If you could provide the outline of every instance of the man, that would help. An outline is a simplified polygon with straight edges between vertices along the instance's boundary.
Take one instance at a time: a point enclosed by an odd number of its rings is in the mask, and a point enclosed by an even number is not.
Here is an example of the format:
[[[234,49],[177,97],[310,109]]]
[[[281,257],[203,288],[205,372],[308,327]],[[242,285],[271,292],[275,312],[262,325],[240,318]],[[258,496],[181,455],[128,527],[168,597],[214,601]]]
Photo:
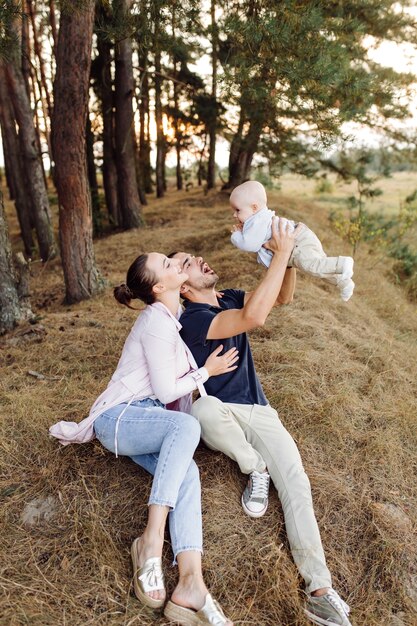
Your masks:
[[[295,443],[280,421],[277,413],[268,403],[256,374],[246,332],[264,324],[273,306],[291,303],[295,287],[295,269],[288,269],[287,265],[297,237],[303,226],[298,226],[292,234],[274,219],[272,227],[272,238],[267,246],[275,254],[265,276],[253,293],[227,289],[220,294],[215,289],[219,277],[202,258],[179,252],[169,255],[178,258],[189,277],[181,289],[186,308],[180,319],[182,326],[181,335],[190,348],[199,366],[204,365],[207,355],[221,343],[225,350],[235,346],[239,352],[238,368],[231,373],[209,379],[205,384],[208,396],[199,398],[194,404],[192,411],[201,424],[203,441],[211,448],[222,451],[237,462],[242,472],[250,475],[242,498],[243,509],[249,516],[258,517],[265,513],[268,503],[269,476],[271,476],[282,504],[288,538],[294,560],[306,583],[307,601],[305,611],[310,620],[316,624],[330,626],[351,626],[348,618],[349,608],[331,587],[331,576],[327,567],[313,508],[310,484]]]

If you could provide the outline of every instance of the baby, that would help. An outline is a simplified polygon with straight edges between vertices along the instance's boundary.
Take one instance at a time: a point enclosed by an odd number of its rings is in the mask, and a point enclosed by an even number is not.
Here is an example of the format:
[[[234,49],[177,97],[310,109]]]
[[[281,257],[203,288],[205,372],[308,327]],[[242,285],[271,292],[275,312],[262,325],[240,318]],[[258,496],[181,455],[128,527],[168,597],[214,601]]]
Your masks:
[[[267,208],[267,197],[263,185],[256,181],[247,181],[234,189],[230,197],[230,205],[233,211],[233,215],[237,222],[231,237],[232,243],[240,249],[249,252],[257,252],[258,262],[269,267],[273,253],[262,246],[271,238],[271,223],[275,213]],[[354,259],[344,256],[328,257],[323,250],[320,240],[310,229],[305,226],[296,239],[296,243],[288,264],[297,268],[312,276],[321,278],[338,287],[342,299],[347,302],[352,295],[355,286],[352,280]],[[278,219],[288,223],[290,228],[294,229],[296,225],[293,221],[280,217]]]

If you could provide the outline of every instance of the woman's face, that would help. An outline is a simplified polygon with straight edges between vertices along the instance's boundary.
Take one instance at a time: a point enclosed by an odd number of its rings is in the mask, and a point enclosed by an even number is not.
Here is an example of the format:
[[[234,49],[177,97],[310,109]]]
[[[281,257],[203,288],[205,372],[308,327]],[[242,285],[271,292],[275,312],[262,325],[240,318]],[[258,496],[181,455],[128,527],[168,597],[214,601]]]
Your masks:
[[[157,279],[157,285],[163,285],[167,291],[168,290],[178,289],[188,278],[188,274],[183,271],[183,267],[179,260],[169,258],[162,254],[155,252],[153,252],[148,254],[146,265],[154,274]]]

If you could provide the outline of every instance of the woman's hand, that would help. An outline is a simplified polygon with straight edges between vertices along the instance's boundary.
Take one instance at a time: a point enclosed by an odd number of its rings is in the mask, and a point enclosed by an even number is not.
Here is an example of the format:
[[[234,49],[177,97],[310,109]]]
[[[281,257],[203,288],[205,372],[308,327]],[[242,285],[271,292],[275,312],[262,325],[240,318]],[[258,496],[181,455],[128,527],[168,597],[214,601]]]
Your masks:
[[[223,349],[223,345],[221,344],[210,354],[205,363],[204,366],[207,370],[210,376],[214,376],[230,372],[236,369],[238,365],[234,365],[238,358],[238,351],[236,348],[232,348],[222,355],[219,354]]]

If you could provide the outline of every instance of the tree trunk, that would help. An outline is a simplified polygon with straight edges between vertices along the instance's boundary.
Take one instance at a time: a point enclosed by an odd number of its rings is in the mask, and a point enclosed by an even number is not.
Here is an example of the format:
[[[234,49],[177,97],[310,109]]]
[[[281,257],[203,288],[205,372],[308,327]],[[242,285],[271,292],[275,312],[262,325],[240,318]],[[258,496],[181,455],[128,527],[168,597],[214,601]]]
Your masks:
[[[88,114],[87,113],[86,122],[86,144],[87,166],[89,184],[91,197],[92,209],[93,231],[93,235],[99,235],[102,231],[102,220],[99,197],[97,176],[94,155],[94,136],[92,130],[91,122]]]
[[[57,51],[57,68],[54,86],[54,109],[52,121],[52,143],[55,162],[55,175],[59,204],[61,255],[66,287],[66,302],[73,303],[89,298],[103,288],[103,282],[95,265],[92,240],[91,200],[87,172],[85,131],[88,108],[89,84],[95,0],[86,0],[83,9],[74,9],[69,6],[61,12]]]
[[[106,203],[111,222],[117,226],[121,224],[121,219],[118,199],[117,184],[117,170],[114,151],[114,122],[112,81],[111,70],[111,48],[110,44],[97,34],[98,39],[97,43],[100,78],[99,79],[99,86],[103,123],[103,184],[105,195]]]
[[[23,0],[22,4],[23,10],[22,16],[21,37],[21,64],[22,74],[25,82],[26,90],[29,102],[33,101],[36,103],[40,101],[42,108],[46,129],[47,120],[44,103],[37,75],[36,64],[32,65],[31,42],[29,29],[30,15],[30,8],[27,1]],[[40,136],[40,128],[38,114],[38,108],[35,103],[34,112],[35,124],[38,152],[42,155]],[[47,183],[43,159],[41,159],[45,187],[47,187]],[[36,92],[36,84],[38,85],[39,97]]]
[[[173,90],[174,88],[174,131],[175,139],[176,161],[176,182],[178,191],[183,189],[183,181],[181,163],[182,135],[179,128],[178,117],[176,113],[179,109],[179,102],[178,85],[176,81],[174,81]],[[177,67],[174,62],[174,77],[177,73]]]
[[[54,0],[49,0],[49,18],[51,29],[53,41],[53,55],[56,59],[56,51],[58,38],[58,34],[56,22],[55,9],[55,4]]]
[[[149,109],[149,93],[147,67],[147,60],[146,55],[139,55],[139,64],[141,68],[140,83],[140,91],[138,104],[139,110],[139,121],[140,125],[139,136],[139,172],[141,184],[144,194],[152,192],[151,170],[150,159],[149,140],[147,137],[147,123],[146,116]]]
[[[161,101],[162,91],[161,62],[161,54],[158,41],[159,34],[158,17],[155,23],[155,42],[156,47],[155,56],[155,115],[157,139],[156,170],[156,195],[159,198],[164,196],[164,142],[162,115],[162,99]]]
[[[117,42],[115,49],[115,103],[116,107],[115,122],[115,138],[119,201],[122,218],[122,226],[127,229],[139,227],[143,224],[143,220],[136,176],[135,149],[132,134],[133,123],[134,119],[132,102],[134,88],[132,58],[132,45],[130,37]],[[116,0],[115,5],[121,18],[131,9],[132,0]]]
[[[176,54],[174,49],[173,54],[173,74],[174,78],[173,83],[173,97],[174,111],[173,122],[175,142],[176,158],[176,183],[178,191],[183,189],[183,180],[181,167],[181,163],[182,133],[180,132],[178,115],[179,111],[179,87],[176,79],[177,75],[177,69]],[[173,3],[172,10],[172,36],[175,43],[176,38],[176,11],[177,7]]]
[[[200,152],[198,168],[197,169],[197,178],[198,186],[201,186],[203,181],[204,171],[203,160],[207,142],[207,133],[205,133],[204,138],[204,140],[202,148]]]
[[[36,25],[34,12],[32,4],[32,0],[27,0],[32,28],[35,55],[37,56],[40,75],[40,81],[38,78],[36,69],[35,71],[37,79],[44,120],[45,131],[45,135],[48,147],[50,162],[52,162],[52,154],[49,127],[48,126],[52,117],[52,105],[50,95],[50,91],[47,83],[45,71],[45,65],[42,53],[42,49]],[[45,100],[47,105],[45,108]]]
[[[216,144],[217,122],[217,60],[218,34],[215,11],[216,5],[216,0],[211,0],[211,17],[212,39],[212,93],[213,103],[216,108],[216,112],[210,125],[209,130],[209,152],[207,178],[207,189],[211,189],[215,187],[215,162]]]
[[[19,283],[23,284],[24,280],[19,280],[16,276],[16,271],[12,259],[12,254],[4,208],[2,195],[0,191],[0,334],[3,334],[11,329],[23,319],[26,319],[31,316],[31,311],[26,298],[27,293],[19,293]],[[24,261],[22,267],[25,267]]]
[[[153,193],[152,174],[152,168],[150,158],[151,151],[150,132],[150,109],[149,86],[148,74],[146,70],[148,64],[145,64],[141,90],[140,117],[140,144],[139,148],[140,154],[140,161],[143,172],[143,181],[145,193]]]
[[[252,160],[257,148],[262,130],[262,125],[252,122],[247,135],[241,142],[236,158],[233,169],[230,173],[228,188],[232,189],[245,181],[249,179]]]
[[[0,123],[5,161],[8,165],[8,182],[11,187],[12,192],[12,196],[14,200],[24,246],[27,257],[31,257],[34,249],[34,244],[32,234],[30,215],[30,204],[27,198],[20,154],[19,145],[19,140],[17,135],[15,121],[12,108],[7,96],[7,87],[4,73],[4,69],[0,64]]]
[[[29,98],[30,96],[30,80],[31,76],[30,55],[30,48],[29,25],[29,17],[27,11],[27,3],[23,0],[22,5],[22,14],[21,37],[21,63],[22,73],[24,78],[26,89]]]
[[[54,257],[57,252],[53,231],[45,182],[41,156],[38,144],[38,139],[33,120],[33,116],[23,76],[20,67],[15,62],[11,61],[5,67],[10,96],[13,103],[14,112],[19,128],[19,135],[21,142],[23,162],[27,177],[32,202],[33,214],[41,259],[45,261]]]

